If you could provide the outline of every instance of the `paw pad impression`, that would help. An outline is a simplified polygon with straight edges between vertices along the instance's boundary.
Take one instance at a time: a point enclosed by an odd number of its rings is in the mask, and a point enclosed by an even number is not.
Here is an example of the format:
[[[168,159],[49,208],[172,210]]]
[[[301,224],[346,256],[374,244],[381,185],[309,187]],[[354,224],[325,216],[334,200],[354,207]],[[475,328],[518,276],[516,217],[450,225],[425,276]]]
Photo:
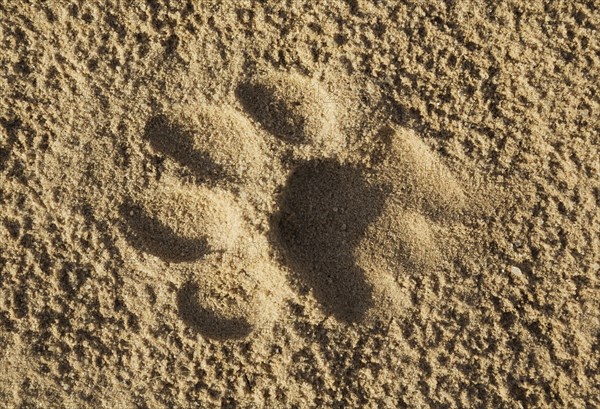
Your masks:
[[[334,100],[320,83],[297,74],[271,73],[254,78],[250,81],[239,86],[237,93],[244,108],[253,117],[268,131],[273,135],[288,143],[303,145],[311,145],[315,150],[319,150],[322,156],[327,156],[345,146],[344,134],[340,133],[337,125],[338,107]]]

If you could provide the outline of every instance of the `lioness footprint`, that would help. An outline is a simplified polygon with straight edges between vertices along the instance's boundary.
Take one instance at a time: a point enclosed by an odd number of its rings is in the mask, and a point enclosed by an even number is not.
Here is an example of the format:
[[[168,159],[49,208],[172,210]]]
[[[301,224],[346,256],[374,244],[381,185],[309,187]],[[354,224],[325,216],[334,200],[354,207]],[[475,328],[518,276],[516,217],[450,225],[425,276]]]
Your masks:
[[[177,300],[181,318],[192,328],[208,337],[222,339],[243,337],[276,316],[277,302],[286,291],[276,267],[268,262],[269,244],[278,247],[293,274],[307,286],[326,312],[345,322],[357,322],[367,315],[399,310],[385,306],[384,299],[396,307],[404,302],[398,284],[406,270],[422,271],[434,267],[445,257],[436,242],[439,230],[465,207],[466,202],[459,184],[441,162],[416,135],[405,130],[384,129],[380,135],[384,145],[383,154],[373,170],[342,161],[339,154],[346,147],[345,138],[337,122],[338,107],[321,85],[296,74],[270,73],[240,85],[236,93],[246,112],[265,132],[257,132],[246,116],[230,108],[210,106],[179,107],[169,114],[155,117],[148,122],[146,137],[155,150],[167,155],[192,172],[199,184],[193,188],[177,186],[161,187],[152,200],[144,199],[126,207],[133,242],[142,243],[139,247],[169,262],[190,263],[195,272],[183,284]],[[248,223],[248,203],[241,207],[238,201],[263,185],[273,188],[282,185],[278,211],[271,215],[271,243]],[[265,173],[264,164],[279,162],[285,150],[293,159],[293,169],[287,177],[275,171]],[[282,150],[268,150],[261,135],[270,135],[281,141]],[[225,181],[225,189],[213,185],[214,180]]]

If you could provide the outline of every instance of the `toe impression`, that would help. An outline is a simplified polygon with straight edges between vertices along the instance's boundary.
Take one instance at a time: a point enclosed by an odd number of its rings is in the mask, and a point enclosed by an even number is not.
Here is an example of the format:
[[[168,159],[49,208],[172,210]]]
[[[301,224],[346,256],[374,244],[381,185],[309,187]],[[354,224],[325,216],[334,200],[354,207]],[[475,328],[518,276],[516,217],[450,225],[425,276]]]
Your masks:
[[[239,182],[247,182],[259,178],[263,163],[267,163],[265,143],[254,130],[249,120],[229,107],[219,107],[211,105],[183,105],[175,107],[169,115],[159,115],[150,119],[146,125],[145,136],[154,149],[170,157],[182,165],[190,169],[200,181],[229,180]]]
[[[337,106],[333,98],[326,90],[324,85],[314,80],[295,74],[271,72],[240,85],[237,90],[237,95],[245,110],[269,132],[278,138],[293,145],[310,145],[326,154],[338,151],[345,146],[345,138],[339,131],[337,127]]]

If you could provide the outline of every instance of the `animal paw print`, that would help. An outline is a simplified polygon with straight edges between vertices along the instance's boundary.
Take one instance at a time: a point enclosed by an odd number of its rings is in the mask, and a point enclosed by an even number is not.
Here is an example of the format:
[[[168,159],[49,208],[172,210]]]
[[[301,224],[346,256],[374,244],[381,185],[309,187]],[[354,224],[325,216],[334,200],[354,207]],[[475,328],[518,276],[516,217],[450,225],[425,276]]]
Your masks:
[[[160,180],[153,195],[132,199],[121,209],[128,226],[128,238],[133,245],[173,266],[184,265],[177,301],[180,316],[187,325],[207,337],[219,339],[241,338],[276,317],[280,300],[288,293],[289,286],[271,256],[272,250],[278,251],[291,275],[310,290],[325,312],[346,323],[358,322],[368,315],[389,311],[387,304],[403,304],[399,286],[403,272],[430,270],[443,260],[443,251],[436,243],[445,223],[450,222],[465,209],[466,200],[460,185],[442,163],[413,132],[385,127],[377,136],[382,148],[370,155],[371,167],[341,159],[347,140],[338,123],[339,108],[319,83],[295,74],[269,73],[239,86],[236,93],[242,109],[208,105],[179,107],[166,114],[150,118],[145,129],[145,137],[153,149],[192,177],[194,184],[185,184],[175,178]],[[284,158],[293,165],[288,173],[281,164]],[[266,229],[256,225],[256,220],[268,220]]]

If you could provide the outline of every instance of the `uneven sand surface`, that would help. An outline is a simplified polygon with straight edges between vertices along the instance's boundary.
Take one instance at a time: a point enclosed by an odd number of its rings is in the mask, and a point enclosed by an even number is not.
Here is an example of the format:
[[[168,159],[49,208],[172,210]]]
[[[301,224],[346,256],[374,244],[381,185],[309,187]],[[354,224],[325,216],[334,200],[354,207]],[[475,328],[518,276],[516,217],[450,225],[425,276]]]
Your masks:
[[[593,1],[329,1],[325,2],[265,1],[28,2],[0,1],[0,408],[556,408],[600,408],[600,5]]]

